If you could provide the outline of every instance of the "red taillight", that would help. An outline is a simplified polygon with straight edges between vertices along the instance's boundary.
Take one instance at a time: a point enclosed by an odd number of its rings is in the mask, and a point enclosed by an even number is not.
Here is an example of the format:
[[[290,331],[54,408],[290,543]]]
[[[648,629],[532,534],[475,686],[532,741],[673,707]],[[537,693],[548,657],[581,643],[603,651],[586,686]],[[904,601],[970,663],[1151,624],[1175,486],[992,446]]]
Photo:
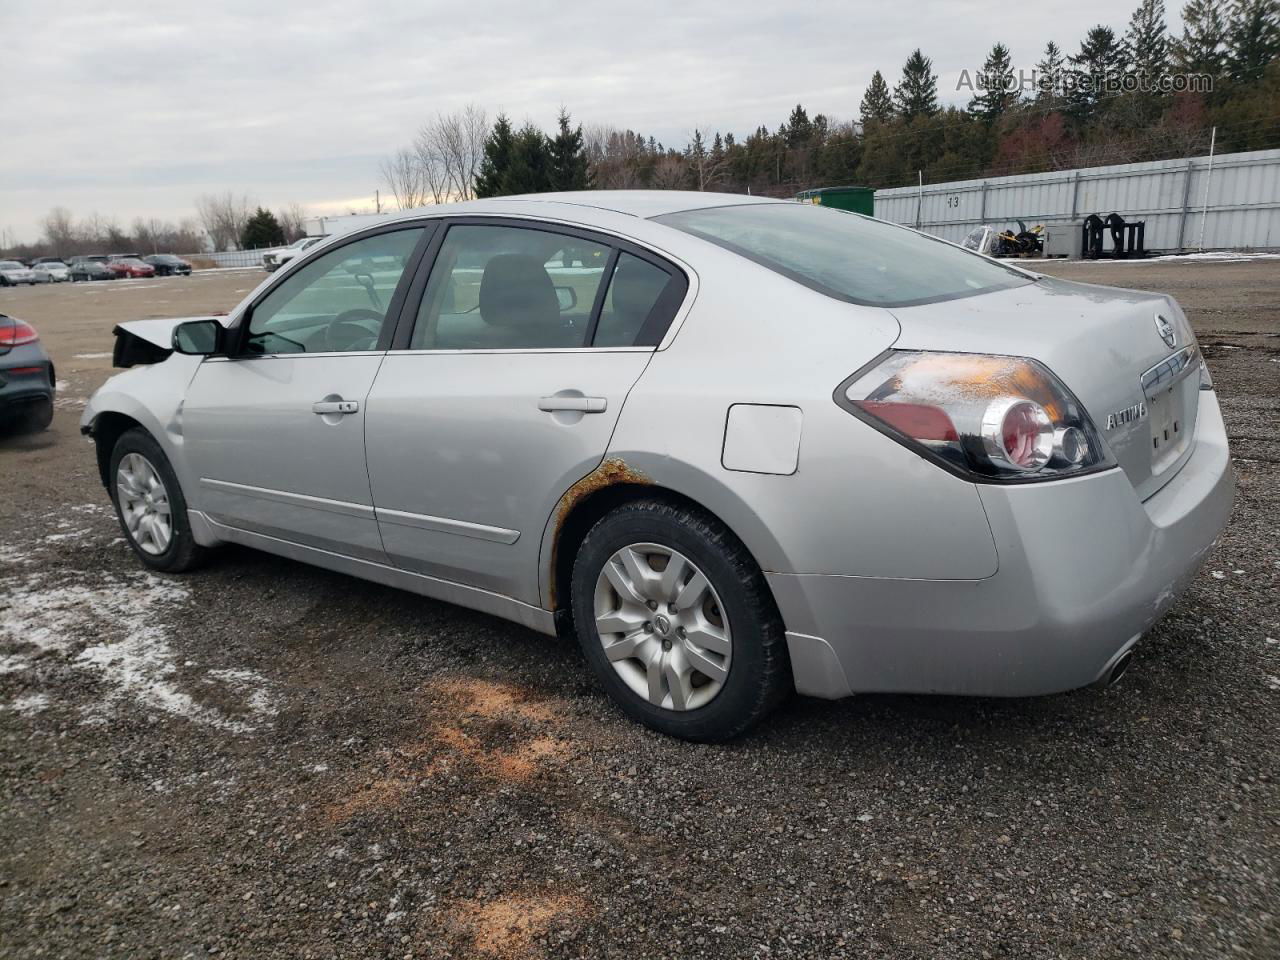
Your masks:
[[[1007,356],[915,351],[895,351],[845,385],[836,402],[934,462],[968,478],[1004,482],[1057,477],[1114,466],[1114,460],[1083,408],[1049,370],[1033,359]]]
[[[38,335],[34,328],[25,322],[11,318],[0,320],[0,348],[10,348],[31,343],[38,341]]]
[[[898,403],[864,400],[856,403],[859,407],[913,439],[924,441],[958,441],[959,437],[952,420],[945,411],[938,407],[924,404]]]

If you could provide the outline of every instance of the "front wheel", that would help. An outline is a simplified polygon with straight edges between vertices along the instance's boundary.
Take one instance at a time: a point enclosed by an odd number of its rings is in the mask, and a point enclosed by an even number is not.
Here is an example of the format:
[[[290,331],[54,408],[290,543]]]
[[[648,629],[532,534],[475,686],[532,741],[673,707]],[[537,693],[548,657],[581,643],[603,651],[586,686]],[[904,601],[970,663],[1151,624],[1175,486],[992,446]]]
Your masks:
[[[575,561],[572,577],[572,611],[577,635],[589,664],[608,693],[629,716],[665,734],[698,741],[723,741],[742,734],[780,703],[792,686],[783,625],[759,568],[741,542],[719,522],[695,508],[654,500],[626,504],[602,518],[588,534]]]
[[[207,551],[195,542],[187,514],[187,505],[175,473],[159,444],[144,430],[137,428],[122,433],[113,450],[110,468],[110,492],[125,537],[134,551],[147,567],[167,572],[182,572],[193,568],[203,561]]]

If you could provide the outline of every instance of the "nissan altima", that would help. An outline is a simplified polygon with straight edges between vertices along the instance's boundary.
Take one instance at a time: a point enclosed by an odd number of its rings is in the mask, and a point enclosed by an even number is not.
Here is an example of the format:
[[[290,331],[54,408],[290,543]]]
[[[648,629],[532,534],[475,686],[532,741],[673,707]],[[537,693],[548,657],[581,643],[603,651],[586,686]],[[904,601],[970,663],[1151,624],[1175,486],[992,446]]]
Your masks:
[[[729,195],[644,191],[538,195],[441,206],[326,240],[279,269],[225,317],[133,321],[117,327],[116,375],[93,396],[81,421],[129,544],[148,568],[185,572],[221,543],[237,543],[491,613],[543,632],[574,634],[598,683],[634,719],[681,738],[718,741],[741,734],[792,690],[824,698],[885,691],[1027,697],[1112,681],[1126,668],[1135,643],[1177,599],[1229,518],[1234,484],[1219,403],[1188,320],[1171,297],[1039,277],[888,222],[805,204]]]

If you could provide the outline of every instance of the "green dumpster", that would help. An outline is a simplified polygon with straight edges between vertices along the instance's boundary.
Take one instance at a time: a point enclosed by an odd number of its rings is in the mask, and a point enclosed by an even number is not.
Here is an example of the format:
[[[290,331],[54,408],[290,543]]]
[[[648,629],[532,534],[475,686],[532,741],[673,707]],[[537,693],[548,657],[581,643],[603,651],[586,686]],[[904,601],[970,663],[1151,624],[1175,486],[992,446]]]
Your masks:
[[[860,186],[846,186],[809,189],[796,194],[795,199],[801,202],[819,204],[837,209],[855,212],[870,216],[874,216],[874,189]]]

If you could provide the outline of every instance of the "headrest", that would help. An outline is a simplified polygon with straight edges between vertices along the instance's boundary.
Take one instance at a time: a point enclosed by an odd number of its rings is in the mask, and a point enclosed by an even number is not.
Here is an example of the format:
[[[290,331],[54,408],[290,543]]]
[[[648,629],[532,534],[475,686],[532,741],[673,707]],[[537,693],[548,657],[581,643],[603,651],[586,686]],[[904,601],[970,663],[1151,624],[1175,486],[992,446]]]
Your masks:
[[[560,309],[554,286],[542,263],[534,257],[522,254],[500,254],[492,257],[485,266],[479,292],[479,309],[483,322],[496,326],[553,325],[559,321]]]

